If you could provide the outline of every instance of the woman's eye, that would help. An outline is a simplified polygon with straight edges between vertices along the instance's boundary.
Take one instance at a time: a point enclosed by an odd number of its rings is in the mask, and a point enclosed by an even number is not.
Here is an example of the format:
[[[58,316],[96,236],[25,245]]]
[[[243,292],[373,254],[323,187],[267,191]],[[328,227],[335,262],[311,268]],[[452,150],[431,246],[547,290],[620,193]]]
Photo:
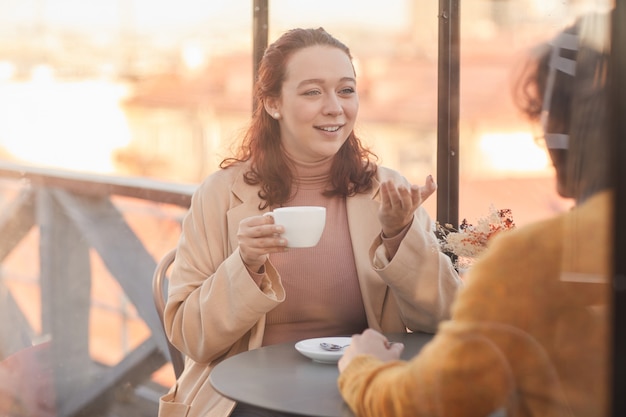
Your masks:
[[[310,96],[322,94],[321,93],[319,90],[310,90],[305,92],[304,93],[305,96]]]
[[[348,87],[341,90],[340,91],[341,94],[347,94],[345,95],[351,94],[355,92],[355,89],[352,87]]]

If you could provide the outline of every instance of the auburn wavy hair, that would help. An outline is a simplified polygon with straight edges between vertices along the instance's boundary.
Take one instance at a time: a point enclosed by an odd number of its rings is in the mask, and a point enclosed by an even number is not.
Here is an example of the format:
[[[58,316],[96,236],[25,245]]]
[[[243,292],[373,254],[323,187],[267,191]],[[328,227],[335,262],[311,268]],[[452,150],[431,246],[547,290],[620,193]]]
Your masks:
[[[320,27],[316,29],[295,29],[289,30],[267,48],[261,60],[254,88],[254,110],[250,124],[241,142],[236,148],[233,156],[225,159],[220,164],[220,168],[225,169],[240,162],[251,161],[250,170],[244,173],[244,180],[248,185],[261,185],[258,195],[262,201],[259,205],[259,209],[280,206],[289,201],[296,190],[292,190],[293,176],[289,161],[282,148],[278,121],[273,118],[265,111],[263,104],[267,98],[280,98],[289,59],[294,53],[304,48],[319,45],[325,45],[337,48],[345,52],[352,61],[352,56],[348,47]],[[328,196],[338,195],[346,197],[370,190],[377,168],[376,164],[377,156],[363,145],[353,131],[334,157],[331,167],[329,188],[323,193]]]

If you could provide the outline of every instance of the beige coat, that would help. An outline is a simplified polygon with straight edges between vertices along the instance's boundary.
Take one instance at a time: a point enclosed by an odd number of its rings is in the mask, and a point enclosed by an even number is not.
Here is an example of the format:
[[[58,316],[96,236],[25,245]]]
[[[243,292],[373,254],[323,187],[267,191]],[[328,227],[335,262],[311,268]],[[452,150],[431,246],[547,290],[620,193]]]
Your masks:
[[[260,347],[262,343],[266,314],[286,298],[281,278],[270,262],[266,262],[266,276],[259,286],[250,277],[240,257],[236,235],[241,219],[260,214],[258,188],[244,184],[242,165],[217,172],[205,180],[194,195],[190,210],[183,222],[183,229],[171,275],[168,301],[165,312],[166,331],[173,344],[187,356],[185,370],[175,385],[160,401],[159,417],[223,417],[229,414],[235,404],[214,391],[207,378],[213,366],[225,358],[244,351]],[[449,317],[450,305],[461,283],[448,258],[440,252],[432,230],[432,221],[423,208],[418,209],[412,225],[391,262],[386,261],[380,236],[381,228],[377,215],[379,208],[379,181],[391,177],[398,183],[407,181],[394,171],[381,167],[373,191],[347,198],[346,207],[358,276],[369,327],[386,332],[403,332],[407,329],[434,332],[440,321]]]

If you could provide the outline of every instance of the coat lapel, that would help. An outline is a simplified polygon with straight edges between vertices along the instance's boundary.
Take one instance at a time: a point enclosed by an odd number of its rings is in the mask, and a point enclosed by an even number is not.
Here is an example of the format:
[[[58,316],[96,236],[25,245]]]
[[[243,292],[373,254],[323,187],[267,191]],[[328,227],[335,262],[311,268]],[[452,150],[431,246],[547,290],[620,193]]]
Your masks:
[[[372,269],[369,252],[372,244],[381,231],[378,221],[371,221],[378,218],[379,202],[379,189],[380,183],[375,179],[371,194],[360,194],[348,198],[346,203],[348,222],[359,282],[369,324],[380,323],[387,289],[386,285]]]

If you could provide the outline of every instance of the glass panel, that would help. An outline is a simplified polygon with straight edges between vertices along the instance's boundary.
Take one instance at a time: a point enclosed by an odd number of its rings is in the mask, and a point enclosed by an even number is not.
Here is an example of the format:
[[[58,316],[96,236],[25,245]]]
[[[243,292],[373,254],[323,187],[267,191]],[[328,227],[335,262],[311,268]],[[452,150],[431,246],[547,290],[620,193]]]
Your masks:
[[[458,299],[458,319],[471,326],[485,326],[480,333],[500,347],[503,339],[518,346],[499,350],[505,363],[512,365],[508,374],[505,408],[533,410],[537,414],[565,413],[601,416],[610,415],[608,405],[610,318],[612,231],[612,203],[610,187],[607,75],[609,51],[609,9],[613,3],[604,1],[494,1],[471,0],[461,3],[461,126],[460,218],[472,224],[462,233],[454,235],[452,252],[467,254],[460,265],[468,288]],[[530,384],[521,374],[543,380],[539,402],[529,397]],[[499,374],[495,368],[485,379]],[[512,218],[516,231],[508,230]],[[524,372],[517,368],[524,361]]]
[[[151,280],[156,261],[176,244],[191,191],[208,170],[216,167],[222,139],[235,132],[250,115],[252,75],[252,12],[250,2],[109,0],[83,2],[68,0],[0,1],[0,292],[0,416],[29,415],[86,415],[156,415],[158,397],[174,383],[172,368],[154,347],[163,341],[151,294]]]
[[[576,17],[592,9],[606,9],[609,1],[599,0],[579,1],[572,5],[559,1],[468,0],[463,2],[461,9],[461,106],[460,132],[461,142],[460,208],[459,218],[474,223],[489,214],[491,205],[497,209],[510,209],[518,226],[571,209],[573,201],[562,197],[556,192],[554,170],[551,160],[545,148],[539,124],[530,122],[519,110],[512,99],[516,74],[530,48],[542,40],[547,39]]]

